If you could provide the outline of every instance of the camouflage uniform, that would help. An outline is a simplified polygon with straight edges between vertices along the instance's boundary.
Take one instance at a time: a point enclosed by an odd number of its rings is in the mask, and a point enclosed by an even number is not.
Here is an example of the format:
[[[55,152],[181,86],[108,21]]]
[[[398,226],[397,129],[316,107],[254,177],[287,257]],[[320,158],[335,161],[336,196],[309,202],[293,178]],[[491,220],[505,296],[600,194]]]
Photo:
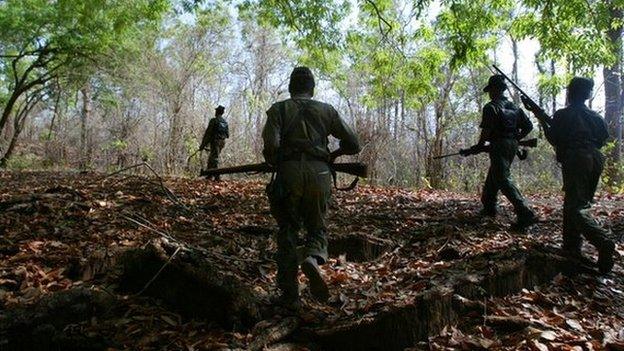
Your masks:
[[[606,232],[587,212],[593,200],[604,165],[604,157],[599,149],[604,145],[609,137],[606,124],[599,114],[591,110],[582,103],[577,103],[557,111],[554,115],[546,132],[547,139],[556,148],[557,158],[562,163],[563,186],[565,194],[564,201],[563,238],[563,246],[566,251],[580,252],[583,234],[591,244],[600,249],[608,241]]]
[[[490,166],[484,186],[481,199],[484,213],[490,215],[495,215],[497,208],[497,198],[499,190],[511,202],[519,219],[532,218],[534,215],[511,178],[510,168],[518,150],[518,141],[526,136],[534,127],[524,112],[512,102],[502,96],[487,103],[483,109],[482,120],[480,127],[491,131],[489,140],[491,147],[489,154]]]
[[[208,158],[207,169],[218,168],[219,164],[219,157],[221,152],[225,145],[225,139],[229,138],[229,127],[227,121],[223,118],[222,114],[224,110],[221,106],[217,108],[217,116],[211,119],[202,139],[200,150],[203,150],[210,146],[210,150]],[[214,179],[218,179],[217,175]]]
[[[329,165],[328,135],[332,135],[340,140],[340,148],[343,154],[356,154],[360,149],[356,135],[344,122],[332,106],[312,99],[310,94],[293,95],[291,99],[276,103],[267,111],[267,121],[263,131],[264,147],[263,153],[266,161],[277,166],[278,170],[269,195],[272,214],[278,223],[277,244],[278,285],[284,295],[290,298],[298,298],[298,285],[297,281],[298,267],[297,245],[298,233],[302,225],[306,232],[303,257],[314,256],[320,265],[327,260],[327,237],[325,220],[328,203],[331,195],[332,181]]]

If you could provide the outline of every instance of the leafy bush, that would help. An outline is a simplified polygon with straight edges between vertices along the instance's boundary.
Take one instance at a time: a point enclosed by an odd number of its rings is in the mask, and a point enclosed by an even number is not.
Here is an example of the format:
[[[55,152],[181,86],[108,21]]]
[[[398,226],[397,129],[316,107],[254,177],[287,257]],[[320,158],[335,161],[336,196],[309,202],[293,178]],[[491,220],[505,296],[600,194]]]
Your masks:
[[[28,154],[15,155],[8,160],[7,165],[7,169],[12,170],[22,170],[42,168],[43,164],[43,161],[41,157],[35,154],[31,153],[26,153]]]

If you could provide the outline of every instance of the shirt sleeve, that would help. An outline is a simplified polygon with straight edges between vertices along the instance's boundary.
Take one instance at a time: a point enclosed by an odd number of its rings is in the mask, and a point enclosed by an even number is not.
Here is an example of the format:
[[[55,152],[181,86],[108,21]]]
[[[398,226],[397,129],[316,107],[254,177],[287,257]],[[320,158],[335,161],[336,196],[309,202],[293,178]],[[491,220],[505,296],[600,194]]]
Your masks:
[[[480,128],[485,129],[493,129],[495,120],[496,112],[494,107],[491,103],[487,103],[484,107],[482,111],[482,119],[480,124]]]
[[[564,126],[562,112],[561,114],[558,110],[553,116],[547,129],[545,129],[545,134],[547,139],[552,146],[558,147],[561,142],[564,131]]]
[[[524,111],[520,108],[517,109],[518,113],[518,125],[519,133],[518,137],[520,141],[521,140],[525,138],[533,129],[533,125],[532,123]]]
[[[280,134],[281,128],[279,118],[279,113],[275,103],[267,112],[267,120],[263,129],[262,135],[264,144],[263,151],[263,155],[266,162],[273,165],[277,164],[277,155],[280,144]]]
[[[205,149],[212,140],[213,136],[214,123],[214,119],[211,119],[204,133],[200,147],[200,151],[201,150]]]
[[[329,106],[330,121],[330,125],[329,134],[337,138],[339,141],[340,148],[343,153],[347,155],[351,155],[359,153],[361,149],[358,138],[354,131],[348,126],[333,107]]]
[[[602,148],[610,137],[607,125],[605,121],[598,113],[594,113],[593,117],[595,126],[594,131],[595,135],[594,137],[597,143],[598,143],[597,147]]]

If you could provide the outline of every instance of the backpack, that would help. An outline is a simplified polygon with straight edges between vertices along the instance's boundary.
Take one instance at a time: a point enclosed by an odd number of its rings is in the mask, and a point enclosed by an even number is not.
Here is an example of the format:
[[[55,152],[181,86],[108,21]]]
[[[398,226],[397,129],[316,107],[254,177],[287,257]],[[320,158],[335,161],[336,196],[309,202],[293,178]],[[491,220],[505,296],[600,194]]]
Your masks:
[[[513,138],[517,137],[518,133],[518,109],[514,106],[510,104],[494,104],[497,117],[497,120],[495,134],[499,137],[509,138]]]
[[[215,122],[215,124],[213,134],[218,137],[227,137],[229,133],[228,123],[222,118],[217,118]]]

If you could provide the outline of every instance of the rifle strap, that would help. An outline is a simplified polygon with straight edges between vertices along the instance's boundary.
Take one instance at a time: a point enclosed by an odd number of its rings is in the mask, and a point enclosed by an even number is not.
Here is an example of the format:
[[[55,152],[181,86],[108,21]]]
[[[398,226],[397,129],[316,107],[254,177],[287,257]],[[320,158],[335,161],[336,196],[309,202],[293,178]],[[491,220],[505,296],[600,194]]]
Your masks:
[[[338,173],[333,170],[331,170],[332,180],[333,178],[334,188],[338,191],[349,191],[354,190],[358,183],[360,178],[359,177],[355,177],[353,181],[351,182],[349,186],[342,188],[338,187],[337,182],[337,174]]]

